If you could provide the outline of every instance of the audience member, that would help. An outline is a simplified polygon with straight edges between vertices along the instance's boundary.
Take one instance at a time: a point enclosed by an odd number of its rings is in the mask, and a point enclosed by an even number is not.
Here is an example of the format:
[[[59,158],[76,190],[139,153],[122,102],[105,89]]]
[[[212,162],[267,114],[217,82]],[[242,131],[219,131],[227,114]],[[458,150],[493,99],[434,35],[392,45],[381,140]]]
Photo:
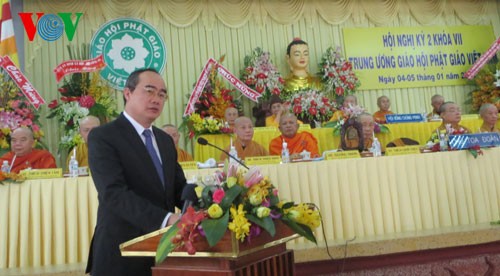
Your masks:
[[[288,113],[281,116],[280,121],[279,128],[281,135],[271,140],[269,147],[269,153],[272,155],[281,155],[282,145],[284,141],[288,144],[287,148],[288,147],[291,159],[296,159],[301,157],[300,153],[305,150],[309,152],[312,158],[319,156],[318,144],[316,139],[311,133],[303,131],[302,133],[297,133],[299,125],[296,117],[292,114]]]
[[[439,109],[440,111],[440,106],[445,102],[444,97],[438,94],[431,96],[431,104],[433,108],[433,110],[427,115],[427,119],[430,120],[435,120],[440,118],[440,114]]]
[[[275,127],[279,127],[279,123],[280,119],[281,116],[284,111],[283,106],[283,102],[279,96],[275,95],[273,95],[270,100],[270,107],[272,115],[267,117],[266,116],[266,121],[265,125],[266,127],[270,127],[274,126]]]
[[[459,124],[461,120],[461,109],[456,103],[452,102],[444,102],[439,108],[439,113],[442,119],[442,124],[438,128],[439,132],[445,132],[448,134],[460,134],[473,133],[469,129]]]
[[[94,116],[90,115],[83,118],[79,120],[79,135],[83,138],[84,142],[79,144],[73,149],[69,152],[66,162],[66,168],[68,168],[69,162],[74,151],[76,154],[76,159],[80,167],[84,167],[88,166],[88,135],[90,131],[94,128],[100,126],[100,119]]]
[[[193,161],[193,159],[191,155],[183,149],[179,148],[178,143],[179,143],[180,135],[176,126],[171,124],[166,124],[162,126],[162,130],[172,137],[173,140],[176,148],[177,154],[177,161],[180,162]]]
[[[386,123],[386,119],[385,115],[394,114],[393,112],[389,110],[390,108],[390,99],[386,96],[380,96],[377,100],[377,106],[379,107],[379,111],[375,112],[373,115],[374,121],[380,124],[384,124]]]
[[[234,107],[228,107],[225,111],[225,122],[227,122],[230,128],[234,128],[234,123],[235,119],[239,117],[238,110]]]
[[[341,107],[336,111],[334,113],[329,121],[339,121],[339,120],[344,118],[345,115],[344,110],[358,105],[357,101],[357,97],[354,95],[348,95],[346,96],[345,96]]]
[[[483,121],[483,123],[481,127],[480,128],[479,132],[496,132],[500,133],[500,130],[496,126],[498,118],[498,110],[496,106],[490,103],[485,103],[480,107],[479,112],[480,115]]]
[[[260,156],[264,156],[268,155],[267,150],[259,144],[252,140],[253,139],[254,129],[251,120],[247,117],[240,117],[235,120],[234,129],[234,133],[236,134],[236,138],[233,142],[233,146],[234,146],[237,152],[239,159],[243,160],[247,157]],[[222,153],[220,157],[220,161],[224,161],[227,157],[226,153]],[[230,150],[230,145],[225,149],[228,153]]]
[[[3,155],[0,159],[0,163],[6,160],[11,167],[11,172],[18,173],[22,170],[27,169],[40,169],[55,168],[57,167],[56,162],[51,153],[46,150],[38,149],[34,149],[36,142],[34,138],[32,130],[26,127],[21,127],[14,130],[11,135],[11,151]]]

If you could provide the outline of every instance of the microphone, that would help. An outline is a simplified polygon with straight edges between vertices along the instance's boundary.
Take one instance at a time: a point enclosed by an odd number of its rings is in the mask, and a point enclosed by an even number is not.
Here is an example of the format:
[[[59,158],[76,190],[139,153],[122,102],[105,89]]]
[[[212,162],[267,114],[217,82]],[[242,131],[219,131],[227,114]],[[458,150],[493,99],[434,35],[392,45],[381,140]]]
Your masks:
[[[205,138],[201,137],[200,136],[197,140],[197,142],[201,145],[208,145],[217,149],[221,151],[226,154],[229,158],[231,158],[247,169],[249,170],[249,167],[247,166],[237,158],[232,155],[223,149],[219,148],[219,147],[208,142]]]
[[[189,206],[192,206],[194,202],[196,202],[198,198],[197,197],[195,190],[195,189],[197,185],[193,184],[187,184],[183,189],[182,193],[181,198],[184,202],[182,209],[181,214],[184,214]]]

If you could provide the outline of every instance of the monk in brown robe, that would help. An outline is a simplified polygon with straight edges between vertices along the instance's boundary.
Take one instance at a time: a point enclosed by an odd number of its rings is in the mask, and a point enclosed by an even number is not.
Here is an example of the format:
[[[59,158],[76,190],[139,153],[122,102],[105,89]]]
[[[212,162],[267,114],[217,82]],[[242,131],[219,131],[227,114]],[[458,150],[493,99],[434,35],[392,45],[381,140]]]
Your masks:
[[[253,139],[254,131],[252,121],[247,117],[241,117],[237,118],[234,123],[234,133],[236,134],[236,138],[233,143],[238,155],[239,159],[243,160],[247,157],[262,156],[267,156],[268,154],[267,150],[259,144],[252,140]],[[227,157],[226,153],[222,153],[220,157],[220,161],[224,161]],[[230,150],[230,145],[225,148],[228,153]]]
[[[456,103],[452,102],[445,102],[440,106],[439,111],[440,115],[443,121],[441,125],[431,135],[431,142],[433,134],[438,132],[440,133],[447,132],[451,130],[451,133],[446,133],[449,135],[455,135],[473,133],[467,128],[459,124],[461,120],[461,109]],[[448,124],[448,127],[451,129],[446,129]]]
[[[428,114],[427,115],[427,119],[430,120],[435,120],[440,118],[440,111],[439,111],[441,106],[445,101],[444,97],[442,95],[436,94],[431,97],[431,104],[433,108],[433,110]]]
[[[319,156],[318,144],[316,139],[310,132],[305,132],[297,133],[299,125],[297,122],[297,118],[292,114],[287,113],[281,116],[280,121],[279,128],[281,132],[281,136],[279,136],[271,140],[269,147],[269,151],[271,155],[281,155],[283,141],[285,141],[289,150],[291,160],[301,158],[300,153],[305,150],[309,152],[311,157],[314,158]]]
[[[7,153],[0,158],[0,163],[6,160],[11,166],[11,172],[18,173],[22,170],[30,168],[32,169],[36,169],[57,168],[56,163],[54,158],[51,153],[46,150],[36,149],[33,148],[36,142],[31,129],[24,127],[20,127],[13,131],[11,135],[11,152]]]
[[[498,110],[496,106],[490,103],[485,103],[480,107],[479,112],[480,115],[483,120],[483,124],[480,128],[479,132],[495,132],[500,133],[500,131],[496,126],[496,125],[498,118]]]
[[[377,106],[379,107],[379,111],[375,112],[373,115],[374,121],[380,124],[386,124],[386,119],[385,115],[395,114],[393,112],[389,110],[390,108],[390,99],[386,96],[382,96],[377,99]]]
[[[177,152],[177,162],[182,162],[193,161],[193,157],[183,149],[179,148],[178,144],[180,137],[180,135],[176,126],[171,124],[167,124],[163,126],[162,125],[162,130],[171,136],[174,142]]]

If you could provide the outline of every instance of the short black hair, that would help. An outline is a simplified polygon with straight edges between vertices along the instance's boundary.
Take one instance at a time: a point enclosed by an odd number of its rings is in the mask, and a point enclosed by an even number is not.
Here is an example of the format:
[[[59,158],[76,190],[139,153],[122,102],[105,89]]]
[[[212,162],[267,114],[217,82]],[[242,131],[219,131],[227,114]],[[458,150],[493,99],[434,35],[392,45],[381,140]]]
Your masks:
[[[159,74],[159,73],[156,69],[152,68],[142,68],[135,71],[130,74],[126,81],[125,88],[127,88],[131,91],[134,91],[139,81],[140,75],[145,72],[153,72]],[[126,103],[127,102],[124,95],[123,96],[124,103]]]
[[[309,45],[306,42],[299,38],[294,39],[292,42],[291,41],[287,47],[287,55],[290,56],[291,47],[295,45]]]

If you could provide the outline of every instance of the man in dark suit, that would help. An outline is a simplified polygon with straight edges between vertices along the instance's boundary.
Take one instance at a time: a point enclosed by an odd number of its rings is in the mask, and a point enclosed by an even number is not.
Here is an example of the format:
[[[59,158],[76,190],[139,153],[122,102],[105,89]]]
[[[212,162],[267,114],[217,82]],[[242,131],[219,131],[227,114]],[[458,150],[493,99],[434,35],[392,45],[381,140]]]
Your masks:
[[[151,275],[151,268],[154,264],[154,257],[122,257],[118,246],[124,242],[174,223],[180,217],[173,213],[175,206],[182,207],[181,194],[186,181],[183,171],[178,163],[175,146],[170,136],[152,125],[162,112],[165,100],[168,98],[165,83],[161,76],[154,69],[142,69],[132,73],[127,80],[123,94],[125,102],[124,112],[115,120],[105,125],[93,129],[89,136],[89,165],[98,194],[99,203],[96,226],[90,250],[87,270],[92,276],[109,275]]]

